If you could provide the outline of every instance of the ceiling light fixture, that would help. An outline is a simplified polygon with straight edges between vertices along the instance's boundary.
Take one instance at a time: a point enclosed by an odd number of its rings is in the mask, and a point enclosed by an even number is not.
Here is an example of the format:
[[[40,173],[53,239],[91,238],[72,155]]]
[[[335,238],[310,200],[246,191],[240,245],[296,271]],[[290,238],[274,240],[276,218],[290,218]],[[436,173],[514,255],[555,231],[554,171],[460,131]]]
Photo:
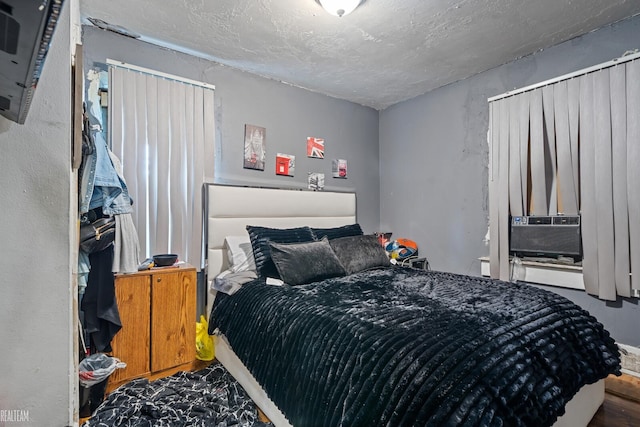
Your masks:
[[[362,0],[317,0],[324,9],[329,13],[336,16],[340,17],[345,16],[354,11],[362,2]]]

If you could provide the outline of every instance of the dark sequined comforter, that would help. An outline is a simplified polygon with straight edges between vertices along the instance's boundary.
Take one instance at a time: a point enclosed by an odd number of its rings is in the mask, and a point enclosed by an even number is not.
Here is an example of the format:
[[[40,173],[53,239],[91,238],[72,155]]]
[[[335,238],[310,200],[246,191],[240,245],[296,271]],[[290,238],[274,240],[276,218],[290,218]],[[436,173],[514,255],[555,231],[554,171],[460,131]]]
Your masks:
[[[607,330],[585,311],[561,296],[529,286],[447,273],[393,267],[362,272],[349,276],[301,286],[270,286],[259,280],[249,283],[234,295],[217,298],[210,318],[210,332],[218,328],[227,338],[235,352],[294,426],[550,426],[564,411],[564,405],[583,386],[620,371],[618,350]]]

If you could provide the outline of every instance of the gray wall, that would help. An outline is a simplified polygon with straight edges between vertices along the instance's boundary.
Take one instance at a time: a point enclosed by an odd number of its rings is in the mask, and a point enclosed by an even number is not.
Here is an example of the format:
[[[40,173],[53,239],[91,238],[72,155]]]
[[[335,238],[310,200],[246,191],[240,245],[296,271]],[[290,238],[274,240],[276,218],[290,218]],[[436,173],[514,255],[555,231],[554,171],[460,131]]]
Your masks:
[[[603,324],[617,342],[629,345],[636,347],[640,347],[640,333],[638,329],[640,317],[640,312],[637,298],[618,298],[617,301],[603,301],[584,292],[575,290],[541,285],[534,285],[540,288],[552,291],[561,295],[571,300],[589,312]]]
[[[63,426],[72,424],[77,382],[74,358],[73,340],[75,328],[73,309],[75,291],[73,286],[71,240],[75,241],[75,204],[70,156],[71,150],[71,91],[69,2],[66,1],[25,124],[19,125],[0,117],[0,197],[2,208],[0,214],[0,262],[2,295],[0,302],[0,410],[28,410],[29,422],[20,425],[46,426]]]
[[[489,249],[485,242],[488,220],[488,98],[512,90],[608,61],[622,55],[625,51],[640,48],[640,17],[635,17],[447,86],[384,110],[380,116],[380,168],[381,228],[393,232],[395,237],[410,237],[418,242],[421,254],[428,257],[434,269],[475,275],[481,274],[478,257],[488,255]],[[638,346],[640,339],[637,329],[638,310],[637,299],[608,304],[577,291],[561,291],[587,309],[607,326],[617,340],[623,343]]]
[[[212,62],[158,47],[91,27],[83,27],[83,40],[85,56],[85,68],[100,67],[109,58],[215,85],[216,144],[215,175],[218,183],[289,188],[307,188],[307,172],[321,172],[325,174],[325,190],[357,192],[358,221],[368,233],[378,231],[379,217],[379,185],[378,112],[370,108],[318,94],[246,73]],[[266,127],[267,162],[264,171],[243,169],[244,131],[245,123]],[[275,176],[275,155],[279,152],[296,156],[295,177]],[[325,137],[325,160],[311,159],[306,157],[306,136]],[[348,180],[331,178],[331,161],[335,158],[347,159],[348,163]]]

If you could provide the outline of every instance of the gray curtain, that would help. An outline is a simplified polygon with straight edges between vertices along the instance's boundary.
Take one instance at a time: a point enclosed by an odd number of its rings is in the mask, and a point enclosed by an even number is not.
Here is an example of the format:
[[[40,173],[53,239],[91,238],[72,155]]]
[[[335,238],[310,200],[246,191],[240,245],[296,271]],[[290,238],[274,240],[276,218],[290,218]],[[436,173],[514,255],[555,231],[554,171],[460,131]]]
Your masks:
[[[214,93],[212,89],[122,67],[111,66],[109,88],[110,102],[109,113],[112,150],[122,161],[124,173],[134,204],[134,222],[138,231],[141,251],[147,257],[161,253],[177,253],[180,259],[200,268],[202,257],[202,190],[203,182],[212,182],[214,161]]]
[[[627,109],[626,120],[627,124],[626,141],[626,181],[628,202],[630,254],[630,269],[633,275],[631,280],[632,288],[640,291],[640,166],[640,120],[640,61],[636,60],[626,65],[626,99]],[[624,275],[626,271],[620,271],[620,275]],[[621,181],[624,176],[620,176]]]
[[[629,297],[633,290],[640,289],[640,170],[640,110],[640,60],[636,59],[562,80],[490,102],[490,127],[489,138],[491,146],[490,207],[490,242],[491,276],[505,280],[509,279],[508,262],[508,215],[532,215],[581,214],[583,245],[583,276],[586,292],[606,300],[615,300],[618,296]],[[632,271],[638,272],[634,281]]]

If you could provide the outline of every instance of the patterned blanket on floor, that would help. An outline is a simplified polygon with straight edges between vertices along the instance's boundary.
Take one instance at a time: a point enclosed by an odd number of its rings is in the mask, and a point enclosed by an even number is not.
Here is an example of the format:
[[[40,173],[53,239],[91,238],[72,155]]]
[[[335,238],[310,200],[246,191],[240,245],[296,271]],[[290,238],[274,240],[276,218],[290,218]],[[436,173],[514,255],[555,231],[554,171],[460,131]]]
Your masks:
[[[213,426],[217,427],[230,426],[244,427],[253,426],[273,426],[259,421],[256,406],[241,387],[219,363],[215,362],[208,367],[197,372],[180,372],[172,376],[150,382],[145,379],[137,379],[120,387],[107,396],[103,403],[98,407],[92,417],[82,426],[89,427],[123,426],[152,427]]]

